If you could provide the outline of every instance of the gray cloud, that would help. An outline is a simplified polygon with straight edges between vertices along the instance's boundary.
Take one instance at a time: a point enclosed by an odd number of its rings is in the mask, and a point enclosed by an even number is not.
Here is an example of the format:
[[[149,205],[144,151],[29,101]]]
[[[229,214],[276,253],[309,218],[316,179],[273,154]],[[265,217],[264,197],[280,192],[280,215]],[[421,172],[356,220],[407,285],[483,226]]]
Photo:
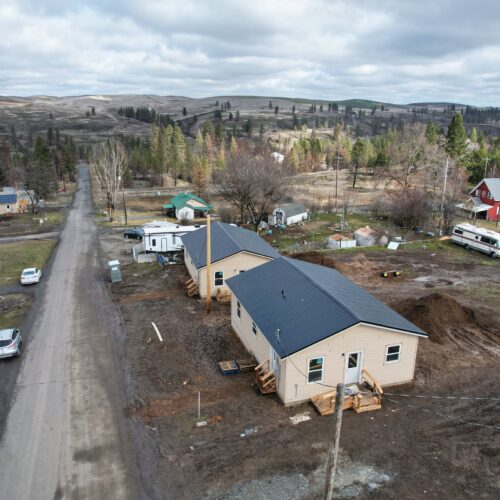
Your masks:
[[[76,0],[70,2],[57,0],[1,0],[0,9],[0,91],[2,95],[60,94],[152,93],[197,96],[233,94],[276,95],[331,99],[362,97],[390,102],[459,101],[479,105],[497,105],[500,85],[500,39],[497,34],[500,5],[497,1],[428,0],[412,1],[381,0],[336,1],[320,0],[255,0],[248,2],[229,0],[194,1],[190,0]]]

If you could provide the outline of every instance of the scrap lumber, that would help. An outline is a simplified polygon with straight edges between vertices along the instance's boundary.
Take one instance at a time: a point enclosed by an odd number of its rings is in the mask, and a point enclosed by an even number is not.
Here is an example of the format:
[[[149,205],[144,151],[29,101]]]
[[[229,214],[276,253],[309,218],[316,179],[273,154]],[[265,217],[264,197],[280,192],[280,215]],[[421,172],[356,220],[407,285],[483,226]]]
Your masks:
[[[231,300],[231,292],[228,290],[223,290],[219,288],[216,293],[216,298],[217,302],[224,303],[230,302]]]

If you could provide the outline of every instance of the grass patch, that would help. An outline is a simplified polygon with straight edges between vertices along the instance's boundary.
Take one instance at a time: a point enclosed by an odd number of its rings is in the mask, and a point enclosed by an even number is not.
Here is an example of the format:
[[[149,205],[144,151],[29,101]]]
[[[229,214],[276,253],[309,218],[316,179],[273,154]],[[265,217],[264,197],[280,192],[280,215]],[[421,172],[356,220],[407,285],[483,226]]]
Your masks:
[[[31,267],[43,268],[50,257],[54,249],[57,244],[57,240],[36,240],[34,241],[25,241],[2,244],[0,246],[0,285],[11,284],[19,280],[21,273],[24,268]]]
[[[0,329],[12,328],[21,326],[27,313],[31,307],[32,301],[28,295],[22,294],[10,294],[2,297],[0,300]]]

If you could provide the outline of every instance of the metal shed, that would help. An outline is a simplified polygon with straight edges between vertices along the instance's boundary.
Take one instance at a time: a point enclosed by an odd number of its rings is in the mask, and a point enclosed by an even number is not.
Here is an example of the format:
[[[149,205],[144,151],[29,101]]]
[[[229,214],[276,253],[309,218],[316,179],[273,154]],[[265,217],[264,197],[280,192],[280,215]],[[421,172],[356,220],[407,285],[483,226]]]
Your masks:
[[[113,260],[108,262],[108,266],[110,274],[110,279],[112,283],[119,282],[123,281],[120,264],[121,263],[117,260]]]

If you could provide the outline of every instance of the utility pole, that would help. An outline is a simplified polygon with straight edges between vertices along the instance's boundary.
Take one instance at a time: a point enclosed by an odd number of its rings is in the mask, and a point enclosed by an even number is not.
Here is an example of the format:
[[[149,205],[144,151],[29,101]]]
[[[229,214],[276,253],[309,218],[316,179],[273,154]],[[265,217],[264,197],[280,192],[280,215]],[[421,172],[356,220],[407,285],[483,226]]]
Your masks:
[[[333,420],[334,432],[328,456],[326,481],[324,495],[324,500],[332,500],[333,495],[334,481],[336,470],[340,436],[344,401],[344,384],[338,384],[336,390],[335,406],[334,409]]]
[[[442,196],[441,207],[441,212],[443,216],[444,208],[445,196],[447,184],[448,169],[449,161],[449,157],[447,157],[446,162],[444,178],[443,192]]]
[[[126,205],[124,189],[123,184],[122,185],[122,190],[123,204],[125,221],[125,225],[128,226],[128,218]]]
[[[487,174],[487,170],[489,159],[487,156],[485,162],[485,167],[484,174],[483,178],[486,178]]]
[[[211,294],[211,228],[210,224],[211,220],[211,216],[207,213],[207,243],[206,241],[207,249],[207,261],[206,272],[207,276],[206,277],[207,286],[206,293],[207,291],[206,304],[206,313],[210,314],[212,309]]]
[[[337,150],[337,155],[336,160],[337,160],[336,164],[336,168],[335,187],[335,213],[337,213],[337,207],[338,201],[337,203],[338,197],[338,178],[339,162],[341,158]]]

